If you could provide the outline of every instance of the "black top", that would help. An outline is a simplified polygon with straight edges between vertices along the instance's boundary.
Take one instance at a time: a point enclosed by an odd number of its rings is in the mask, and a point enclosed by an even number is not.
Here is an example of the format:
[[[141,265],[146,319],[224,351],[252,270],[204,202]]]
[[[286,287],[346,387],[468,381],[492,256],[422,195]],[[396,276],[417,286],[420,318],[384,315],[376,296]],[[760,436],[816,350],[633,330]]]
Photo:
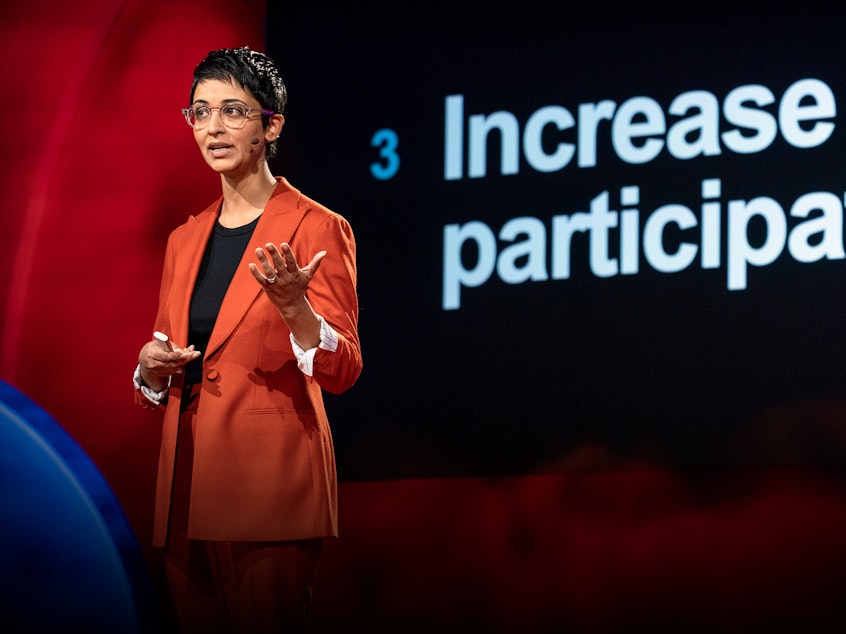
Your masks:
[[[191,301],[189,315],[189,332],[188,345],[193,344],[203,355],[188,364],[185,369],[185,385],[200,382],[202,377],[202,364],[210,336],[225,294],[237,267],[240,262],[260,215],[249,224],[234,228],[227,228],[216,222],[206,247]]]

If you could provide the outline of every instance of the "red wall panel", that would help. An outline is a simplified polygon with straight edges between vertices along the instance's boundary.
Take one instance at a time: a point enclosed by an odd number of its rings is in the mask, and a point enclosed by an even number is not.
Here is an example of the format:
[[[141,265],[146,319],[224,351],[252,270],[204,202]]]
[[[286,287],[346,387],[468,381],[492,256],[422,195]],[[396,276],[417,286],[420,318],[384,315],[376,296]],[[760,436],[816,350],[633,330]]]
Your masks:
[[[152,504],[160,430],[158,417],[133,405],[131,375],[140,346],[151,334],[165,241],[170,230],[219,194],[219,182],[202,160],[180,110],[187,103],[193,68],[207,51],[220,47],[248,45],[261,50],[264,38],[264,1],[224,2],[81,0],[69,4],[39,0],[3,4],[0,13],[0,41],[8,87],[0,104],[6,142],[0,174],[4,231],[0,232],[0,262],[6,274],[0,277],[0,376],[48,410],[92,458],[116,492],[143,548],[149,548]]]

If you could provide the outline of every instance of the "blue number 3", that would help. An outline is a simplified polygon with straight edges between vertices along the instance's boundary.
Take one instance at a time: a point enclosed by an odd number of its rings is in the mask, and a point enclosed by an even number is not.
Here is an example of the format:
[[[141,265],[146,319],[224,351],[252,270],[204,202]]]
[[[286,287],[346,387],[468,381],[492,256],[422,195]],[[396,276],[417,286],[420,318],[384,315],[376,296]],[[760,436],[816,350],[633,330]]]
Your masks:
[[[370,164],[370,171],[375,178],[381,180],[386,180],[391,178],[398,172],[400,161],[398,153],[396,152],[398,144],[398,136],[394,130],[385,128],[375,132],[371,139],[371,146],[380,148],[379,155],[383,162],[375,162]]]

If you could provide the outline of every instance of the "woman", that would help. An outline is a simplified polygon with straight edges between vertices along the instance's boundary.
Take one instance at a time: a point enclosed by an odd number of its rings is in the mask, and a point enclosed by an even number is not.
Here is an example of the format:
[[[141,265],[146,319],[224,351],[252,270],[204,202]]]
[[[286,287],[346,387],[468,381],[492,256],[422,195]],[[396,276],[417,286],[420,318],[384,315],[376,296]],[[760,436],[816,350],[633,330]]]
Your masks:
[[[285,121],[286,89],[273,62],[266,55],[244,48],[214,50],[195,68],[189,107],[183,111],[206,163],[221,176],[222,197],[172,232],[168,241],[154,329],[171,337],[167,345],[155,337],[142,347],[135,375],[136,401],[147,408],[165,410],[154,516],[154,545],[164,548],[167,580],[181,631],[304,631],[323,539],[338,535],[335,457],[321,390],[339,394],[353,386],[362,369],[358,322],[356,251],[353,233],[347,220],[294,189],[284,178],[273,175],[268,164]]]

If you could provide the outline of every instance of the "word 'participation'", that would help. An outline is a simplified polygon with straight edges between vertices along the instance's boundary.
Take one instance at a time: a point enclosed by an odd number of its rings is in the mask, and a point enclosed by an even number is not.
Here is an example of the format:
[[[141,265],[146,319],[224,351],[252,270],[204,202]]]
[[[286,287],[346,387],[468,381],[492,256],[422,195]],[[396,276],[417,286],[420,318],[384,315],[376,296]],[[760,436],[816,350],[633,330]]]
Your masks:
[[[443,287],[442,306],[446,311],[461,308],[461,287],[479,287],[496,273],[501,281],[511,284],[570,279],[574,236],[588,233],[590,271],[602,278],[640,273],[640,253],[653,269],[665,273],[684,271],[698,259],[703,270],[722,267],[722,204],[714,199],[720,197],[721,183],[719,179],[707,179],[702,182],[701,220],[688,206],[676,203],[664,205],[654,210],[646,219],[641,233],[640,211],[634,207],[639,201],[639,186],[622,187],[620,195],[621,211],[610,210],[608,191],[600,193],[590,202],[590,211],[552,216],[549,229],[540,218],[524,216],[511,219],[496,234],[485,222],[475,221],[444,226]],[[843,200],[831,192],[811,192],[798,197],[787,212],[792,217],[805,219],[788,231],[788,221],[783,207],[775,200],[766,196],[727,202],[726,256],[727,288],[733,291],[746,289],[748,265],[763,266],[773,263],[786,248],[795,260],[803,263],[844,259],[843,234]],[[682,238],[669,251],[666,236],[669,229],[684,236],[694,232],[697,241]],[[750,227],[758,219],[763,221],[762,240],[750,240]],[[468,249],[476,253],[473,266],[466,266],[463,255]],[[498,241],[510,243],[499,250]]]

